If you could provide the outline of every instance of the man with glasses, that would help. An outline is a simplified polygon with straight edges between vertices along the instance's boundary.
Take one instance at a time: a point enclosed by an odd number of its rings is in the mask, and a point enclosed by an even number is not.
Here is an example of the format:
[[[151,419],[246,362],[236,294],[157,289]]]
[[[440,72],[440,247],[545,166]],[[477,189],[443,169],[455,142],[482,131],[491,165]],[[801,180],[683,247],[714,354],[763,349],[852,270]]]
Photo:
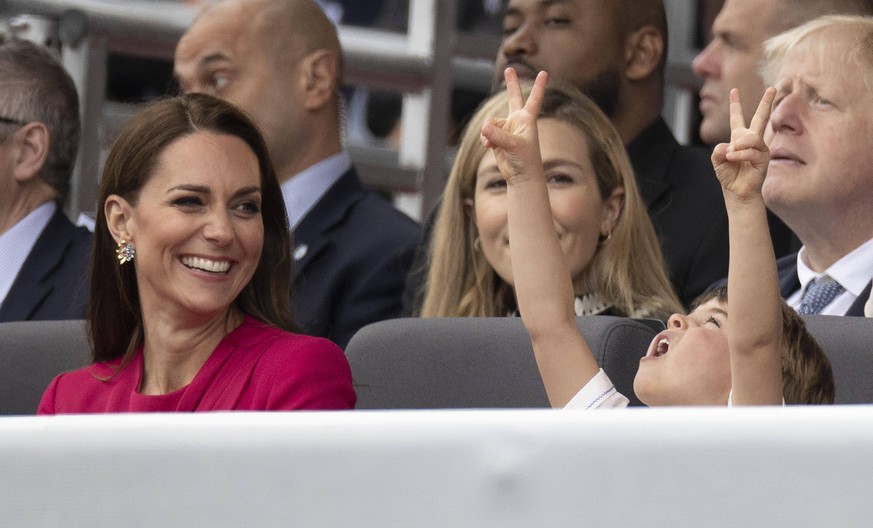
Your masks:
[[[0,36],[0,129],[0,322],[10,321],[84,318],[87,295],[87,270],[92,238],[87,229],[74,226],[61,210],[70,186],[70,177],[79,145],[80,127],[77,93],[72,80],[59,63],[48,53],[32,43]]]

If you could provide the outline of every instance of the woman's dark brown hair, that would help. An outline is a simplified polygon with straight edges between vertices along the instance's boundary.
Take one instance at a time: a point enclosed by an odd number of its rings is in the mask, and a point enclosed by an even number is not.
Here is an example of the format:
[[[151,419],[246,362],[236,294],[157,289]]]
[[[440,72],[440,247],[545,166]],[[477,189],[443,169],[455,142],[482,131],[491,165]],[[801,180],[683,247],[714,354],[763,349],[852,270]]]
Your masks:
[[[140,191],[155,171],[160,156],[170,144],[193,133],[204,131],[241,138],[252,150],[259,162],[262,196],[261,213],[264,226],[264,241],[259,263],[251,280],[235,300],[236,307],[244,313],[264,322],[289,331],[297,331],[290,312],[291,279],[291,242],[282,193],[264,141],[256,127],[246,115],[227,102],[202,94],[189,94],[152,103],[129,120],[122,130],[106,161],[98,197],[98,207],[91,264],[91,281],[88,314],[89,333],[94,362],[120,357],[129,360],[143,339],[142,316],[135,273],[135,262],[119,266],[116,256],[116,243],[109,231],[103,206],[110,195],[119,195],[135,206]]]

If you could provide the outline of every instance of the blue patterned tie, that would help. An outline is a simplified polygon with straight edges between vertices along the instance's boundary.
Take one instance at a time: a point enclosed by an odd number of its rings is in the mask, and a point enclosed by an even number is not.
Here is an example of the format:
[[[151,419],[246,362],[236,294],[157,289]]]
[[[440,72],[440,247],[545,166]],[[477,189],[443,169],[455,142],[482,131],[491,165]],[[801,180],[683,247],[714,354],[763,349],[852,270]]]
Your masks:
[[[841,285],[826,275],[810,282],[801,299],[801,303],[797,312],[801,315],[819,314],[823,308],[829,304],[840,294],[846,290]]]

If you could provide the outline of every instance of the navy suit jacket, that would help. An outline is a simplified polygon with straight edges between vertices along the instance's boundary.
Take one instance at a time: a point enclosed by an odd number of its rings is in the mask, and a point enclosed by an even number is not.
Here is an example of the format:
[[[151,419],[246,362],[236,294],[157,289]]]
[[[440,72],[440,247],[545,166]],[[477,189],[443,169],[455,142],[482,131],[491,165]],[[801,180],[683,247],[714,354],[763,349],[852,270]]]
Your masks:
[[[65,215],[59,206],[38,239],[15,279],[0,309],[0,322],[34,320],[85,319],[88,294],[88,270],[93,236],[85,227],[76,227]]]
[[[294,231],[295,277],[292,296],[295,317],[306,333],[328,338],[344,348],[354,333],[366,324],[399,316],[401,312],[401,299],[405,278],[409,270],[420,234],[419,225],[376,193],[364,189],[353,167],[341,177],[305,216]]]
[[[794,293],[800,288],[800,282],[797,273],[797,255],[796,253],[777,260],[777,266],[780,292],[783,298],[787,298]],[[872,281],[864,290],[844,315],[849,316],[864,317],[864,307],[870,296]]]

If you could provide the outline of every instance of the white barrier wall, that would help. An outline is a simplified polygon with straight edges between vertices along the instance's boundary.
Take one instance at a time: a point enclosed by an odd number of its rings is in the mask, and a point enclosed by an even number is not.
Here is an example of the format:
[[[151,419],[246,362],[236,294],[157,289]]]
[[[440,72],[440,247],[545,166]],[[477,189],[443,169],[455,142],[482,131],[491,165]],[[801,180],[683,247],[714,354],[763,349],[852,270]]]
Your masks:
[[[825,527],[870,526],[873,521],[873,406],[858,407],[738,409],[644,409],[592,412],[532,411],[453,411],[23,417],[0,418],[0,526],[123,526],[484,527],[599,526],[622,527],[710,526]]]

